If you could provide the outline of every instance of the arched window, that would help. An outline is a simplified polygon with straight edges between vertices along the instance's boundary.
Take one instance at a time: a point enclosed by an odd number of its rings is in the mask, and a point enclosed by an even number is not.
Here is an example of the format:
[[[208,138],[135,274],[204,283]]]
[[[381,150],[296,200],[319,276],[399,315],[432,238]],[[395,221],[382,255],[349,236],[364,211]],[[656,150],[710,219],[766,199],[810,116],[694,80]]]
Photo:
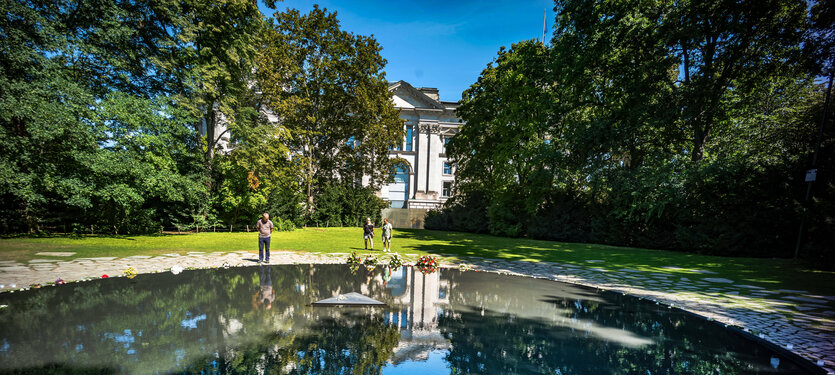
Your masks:
[[[408,199],[409,187],[409,170],[407,165],[398,165],[395,171],[394,178],[394,182],[388,186],[390,205],[391,208],[404,208],[405,204]]]

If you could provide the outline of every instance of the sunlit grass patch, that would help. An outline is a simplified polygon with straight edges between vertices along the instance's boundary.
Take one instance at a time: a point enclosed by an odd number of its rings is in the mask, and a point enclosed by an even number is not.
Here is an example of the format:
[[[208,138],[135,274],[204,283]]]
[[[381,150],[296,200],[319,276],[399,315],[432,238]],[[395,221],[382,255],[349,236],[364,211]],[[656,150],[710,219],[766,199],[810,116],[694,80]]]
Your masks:
[[[741,284],[774,289],[799,289],[822,295],[835,295],[835,273],[814,270],[807,264],[798,261],[782,259],[731,258],[668,251],[579,243],[571,243],[500,237],[478,234],[410,229],[394,229],[392,250],[404,256],[411,254],[418,256],[431,253],[451,262],[473,256],[511,261],[548,262],[569,265],[584,269],[600,269],[622,275],[633,274],[641,281],[649,276],[666,275],[671,284],[683,283],[696,284],[707,278],[733,280],[732,284],[709,284],[715,288]],[[0,239],[0,261],[28,261],[32,259],[62,259],[104,257],[123,257],[139,255],[185,254],[189,252],[227,252],[238,251],[257,252],[257,232],[222,233],[206,232],[198,234],[177,235],[123,236],[63,236],[32,238],[21,237]],[[379,234],[374,240],[374,250],[363,250],[362,228],[309,228],[286,232],[274,232],[272,239],[272,251],[290,251],[346,254],[356,251],[363,256],[368,254],[383,255]],[[76,252],[72,257],[55,257],[35,255],[47,251]],[[624,283],[634,279],[625,277]]]

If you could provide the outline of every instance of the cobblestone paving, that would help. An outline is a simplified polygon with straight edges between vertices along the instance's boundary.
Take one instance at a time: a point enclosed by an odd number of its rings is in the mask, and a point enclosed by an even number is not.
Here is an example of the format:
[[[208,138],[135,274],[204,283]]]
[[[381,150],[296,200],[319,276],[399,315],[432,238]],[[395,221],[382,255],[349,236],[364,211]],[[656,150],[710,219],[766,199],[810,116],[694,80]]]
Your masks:
[[[625,293],[682,309],[728,325],[737,326],[762,338],[802,356],[822,367],[830,374],[835,374],[835,296],[815,295],[802,290],[768,289],[756,286],[738,284],[733,280],[716,277],[710,271],[684,270],[669,266],[670,274],[647,272],[623,268],[616,271],[599,268],[604,261],[588,260],[588,267],[559,263],[492,260],[471,256],[464,261],[473,268],[482,271],[535,277],[583,285]],[[104,274],[118,276],[129,267],[133,267],[140,273],[168,271],[173,265],[187,268],[256,265],[257,253],[241,251],[223,253],[191,252],[185,255],[169,254],[150,256],[79,258],[70,260],[52,259],[35,259],[28,262],[0,261],[0,292],[30,287],[35,284],[48,284],[60,278],[68,282],[77,280],[100,277]],[[272,252],[272,264],[319,263],[344,263],[349,253]],[[444,266],[458,266],[459,259],[442,256],[438,258]],[[413,263],[417,254],[405,254],[404,263]],[[48,253],[42,255],[56,257],[74,255],[71,253]],[[381,253],[378,257],[386,260],[387,254]]]

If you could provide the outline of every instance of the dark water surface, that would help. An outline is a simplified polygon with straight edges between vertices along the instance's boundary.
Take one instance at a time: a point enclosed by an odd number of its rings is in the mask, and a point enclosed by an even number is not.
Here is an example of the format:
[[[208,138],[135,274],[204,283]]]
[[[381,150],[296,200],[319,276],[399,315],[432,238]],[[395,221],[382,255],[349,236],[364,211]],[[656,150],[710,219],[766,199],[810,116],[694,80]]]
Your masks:
[[[724,328],[679,311],[629,297],[551,281],[447,269],[427,276],[404,267],[394,273],[379,267],[371,272],[361,269],[354,273],[345,265],[292,265],[189,271],[176,276],[169,273],[141,275],[132,280],[122,278],[93,281],[0,295],[0,303],[9,305],[0,312],[0,373],[56,371],[78,373],[185,373],[424,374],[451,373],[522,374],[807,374],[789,359]],[[311,307],[313,301],[355,291],[387,303],[388,307]]]

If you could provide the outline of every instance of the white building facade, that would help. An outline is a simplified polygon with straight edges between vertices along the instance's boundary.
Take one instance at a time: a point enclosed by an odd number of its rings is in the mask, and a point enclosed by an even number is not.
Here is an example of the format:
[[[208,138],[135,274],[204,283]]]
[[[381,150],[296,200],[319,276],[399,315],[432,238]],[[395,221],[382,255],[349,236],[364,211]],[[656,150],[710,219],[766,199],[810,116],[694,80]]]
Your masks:
[[[404,128],[405,136],[400,145],[390,149],[389,157],[402,159],[406,162],[396,172],[393,183],[382,186],[377,195],[389,203],[390,209],[415,209],[398,221],[401,227],[422,227],[423,214],[419,210],[440,208],[451,195],[456,169],[446,154],[446,144],[459,130],[460,122],[455,112],[460,103],[439,100],[438,88],[421,87],[417,88],[404,81],[389,82],[393,105],[400,111],[400,117],[405,120]],[[215,124],[214,134],[216,151],[226,155],[234,148],[223,114],[218,112],[219,117]],[[270,122],[277,122],[278,118],[271,111],[263,110]],[[201,135],[206,136],[207,123],[204,118],[199,126]],[[366,186],[370,183],[369,176],[364,176],[362,183]]]
[[[460,121],[454,112],[460,103],[440,101],[437,88],[416,88],[404,81],[390,82],[389,89],[392,93],[395,107],[400,110],[400,117],[405,120],[405,136],[402,144],[389,151],[389,157],[400,158],[406,161],[402,167],[397,169],[394,182],[382,187],[378,193],[380,197],[389,202],[390,208],[426,209],[439,208],[451,196],[455,173],[455,167],[446,155],[446,143],[459,131]]]

